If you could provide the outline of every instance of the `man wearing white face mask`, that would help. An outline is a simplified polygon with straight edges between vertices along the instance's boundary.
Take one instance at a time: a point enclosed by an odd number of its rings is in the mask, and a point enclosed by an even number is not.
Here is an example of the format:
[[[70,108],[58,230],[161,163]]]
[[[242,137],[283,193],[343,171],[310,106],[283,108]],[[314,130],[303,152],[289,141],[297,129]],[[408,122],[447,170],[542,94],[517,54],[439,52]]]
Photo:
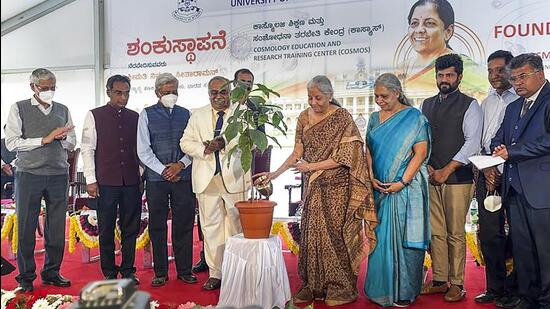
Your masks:
[[[76,137],[70,113],[67,107],[52,100],[56,86],[56,76],[49,70],[40,68],[33,71],[30,77],[30,87],[34,93],[32,98],[15,103],[10,110],[5,130],[6,149],[17,152],[15,183],[16,190],[18,245],[17,261],[20,274],[16,277],[22,292],[33,292],[33,282],[36,277],[36,267],[34,258],[35,236],[42,198],[46,203],[45,248],[46,252],[44,267],[41,272],[43,284],[65,287],[70,286],[71,282],[60,275],[59,272],[64,253],[65,219],[68,195],[68,171],[67,150],[75,149]]]
[[[171,73],[162,73],[157,78],[155,84],[155,93],[159,100],[155,105],[146,108],[139,114],[137,148],[139,158],[145,166],[146,192],[149,209],[149,231],[153,248],[153,256],[155,276],[150,284],[155,287],[164,285],[168,279],[167,219],[169,206],[172,210],[172,240],[176,264],[177,278],[187,283],[197,283],[197,278],[191,273],[192,265],[193,231],[195,211],[195,196],[192,190],[191,181],[191,158],[182,151],[179,146],[179,140],[183,134],[190,117],[190,112],[185,108],[175,104],[178,98],[178,81]]]

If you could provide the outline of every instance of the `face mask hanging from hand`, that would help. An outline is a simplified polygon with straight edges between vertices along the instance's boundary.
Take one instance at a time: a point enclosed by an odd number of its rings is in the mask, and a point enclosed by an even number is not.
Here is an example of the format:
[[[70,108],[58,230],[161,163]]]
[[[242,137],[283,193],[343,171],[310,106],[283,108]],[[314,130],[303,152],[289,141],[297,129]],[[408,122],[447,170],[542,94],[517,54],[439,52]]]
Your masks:
[[[50,90],[46,91],[43,91],[38,93],[38,98],[39,96],[40,100],[46,103],[50,104],[52,103],[55,92],[56,91]]]
[[[491,212],[495,212],[501,209],[502,205],[502,200],[501,198],[495,190],[495,195],[489,195],[489,193],[487,193],[487,195],[485,199],[484,200],[484,205],[485,209]]]
[[[178,99],[178,95],[172,94],[168,94],[166,95],[165,95],[160,98],[160,102],[167,108],[173,108]]]

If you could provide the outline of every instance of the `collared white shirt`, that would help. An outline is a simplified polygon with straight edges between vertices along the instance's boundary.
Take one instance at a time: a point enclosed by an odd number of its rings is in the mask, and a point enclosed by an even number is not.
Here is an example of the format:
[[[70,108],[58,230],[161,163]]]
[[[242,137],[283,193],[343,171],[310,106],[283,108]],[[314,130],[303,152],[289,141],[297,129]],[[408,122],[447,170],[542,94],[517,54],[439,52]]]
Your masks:
[[[5,136],[6,148],[11,151],[30,151],[42,147],[42,137],[32,138],[22,138],[22,120],[20,117],[19,108],[16,102],[11,106],[6,125],[5,132]],[[60,141],[63,148],[72,151],[77,144],[76,134],[73,129],[67,132],[67,138]],[[38,106],[38,108],[44,115],[48,115],[51,111],[55,102],[53,102],[46,108],[35,99],[34,95],[31,99],[31,105]],[[68,120],[65,126],[72,126],[73,124],[70,112],[68,110]]]
[[[529,106],[529,110],[534,104],[534,103],[538,97],[542,89],[546,84],[547,82],[548,84],[548,81],[544,81],[546,82],[539,88],[537,92],[530,97],[525,99],[527,100],[531,100],[534,102]]]
[[[95,119],[91,111],[88,111],[85,118],[83,126],[81,145],[81,153],[83,161],[83,173],[87,184],[92,184],[97,182],[96,178],[95,165],[95,152],[97,145],[97,133],[95,123]]]
[[[488,96],[483,100],[481,106],[483,113],[483,131],[481,143],[483,154],[491,154],[490,144],[492,139],[496,134],[504,118],[506,107],[511,103],[519,98],[512,87],[503,92],[500,96],[495,89],[491,89]]]

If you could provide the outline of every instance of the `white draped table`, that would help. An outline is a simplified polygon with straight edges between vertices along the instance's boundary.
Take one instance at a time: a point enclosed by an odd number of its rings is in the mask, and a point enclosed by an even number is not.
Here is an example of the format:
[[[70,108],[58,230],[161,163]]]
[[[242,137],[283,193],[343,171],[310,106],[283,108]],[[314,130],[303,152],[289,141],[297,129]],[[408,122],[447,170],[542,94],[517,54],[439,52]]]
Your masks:
[[[245,239],[242,233],[229,238],[226,244],[222,268],[222,282],[218,307],[224,306],[238,308],[254,305],[269,309],[275,307],[284,308],[286,302],[290,300],[291,294],[288,276],[281,248],[282,244],[280,238],[274,235],[267,239]]]

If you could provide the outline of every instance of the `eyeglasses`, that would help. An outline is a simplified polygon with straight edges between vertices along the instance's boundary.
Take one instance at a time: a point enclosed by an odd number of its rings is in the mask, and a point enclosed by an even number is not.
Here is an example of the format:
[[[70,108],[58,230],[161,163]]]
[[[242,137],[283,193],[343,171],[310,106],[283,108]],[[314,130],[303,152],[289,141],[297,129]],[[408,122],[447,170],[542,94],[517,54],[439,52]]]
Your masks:
[[[513,76],[509,78],[510,83],[517,83],[524,82],[527,78],[528,77],[537,73],[541,71],[539,70],[537,70],[530,73],[523,73],[517,76]]]
[[[229,94],[229,91],[225,89],[221,90],[210,90],[209,93],[211,96],[215,96],[220,95],[224,96]]]
[[[39,92],[50,91],[54,91],[58,88],[55,86],[48,87],[46,86],[40,86],[36,84],[34,84],[36,88],[37,88]]]

